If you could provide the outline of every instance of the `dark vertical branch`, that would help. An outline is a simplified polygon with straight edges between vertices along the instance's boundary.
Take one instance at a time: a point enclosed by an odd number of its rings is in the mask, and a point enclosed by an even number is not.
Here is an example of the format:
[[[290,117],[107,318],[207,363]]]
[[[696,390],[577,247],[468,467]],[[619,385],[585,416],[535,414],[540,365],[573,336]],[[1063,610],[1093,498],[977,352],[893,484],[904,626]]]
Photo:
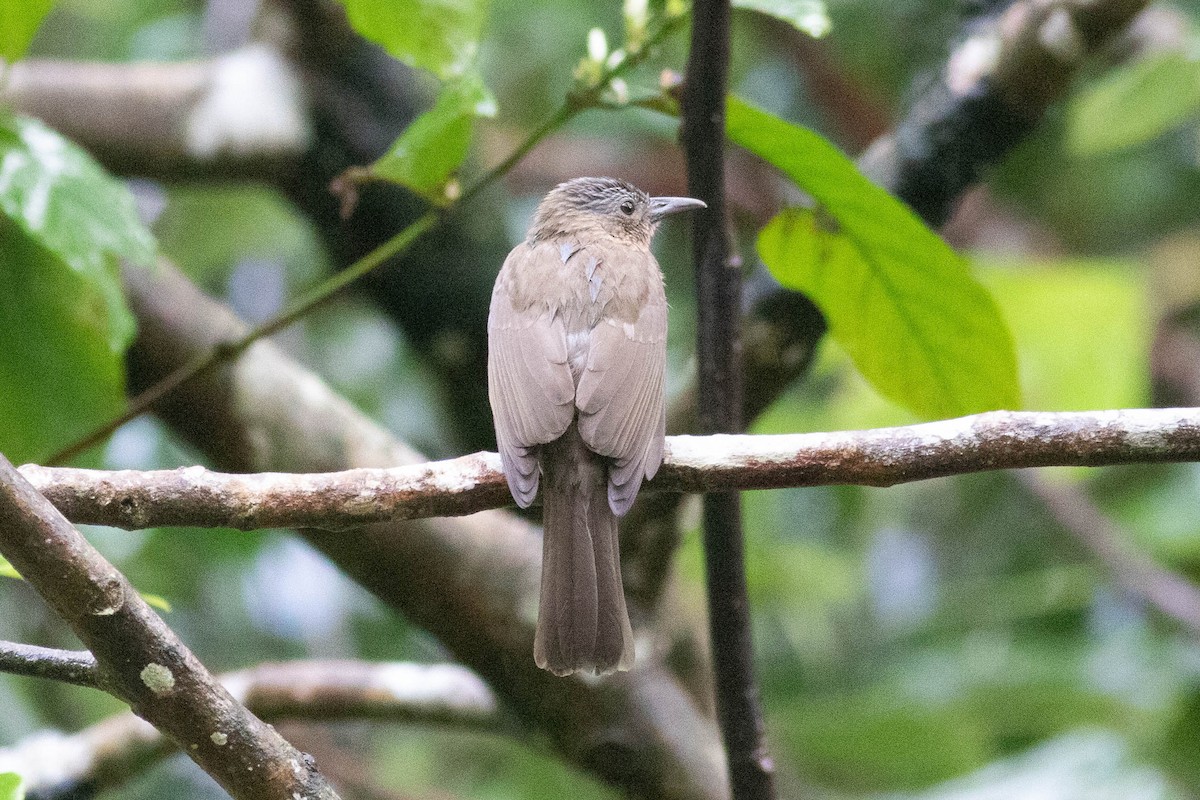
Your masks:
[[[724,191],[724,123],[730,40],[730,0],[698,0],[694,5],[690,53],[683,102],[683,141],[687,159],[689,192],[709,205],[695,217],[694,242],[698,303],[699,425],[701,433],[738,432],[742,425],[743,391],[741,368],[741,273],[729,254]],[[710,624],[717,708],[729,765],[730,786],[734,800],[774,797],[773,768],[766,749],[759,693],[754,671],[739,494],[707,494],[704,504],[704,532]]]

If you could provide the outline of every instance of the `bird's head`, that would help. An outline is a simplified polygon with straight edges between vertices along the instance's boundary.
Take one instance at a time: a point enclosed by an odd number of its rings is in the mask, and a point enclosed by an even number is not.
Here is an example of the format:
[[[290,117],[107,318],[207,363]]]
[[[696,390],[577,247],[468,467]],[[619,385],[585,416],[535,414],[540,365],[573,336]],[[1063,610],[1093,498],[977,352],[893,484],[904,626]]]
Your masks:
[[[602,233],[648,246],[659,223],[665,216],[682,210],[707,207],[703,201],[685,197],[653,197],[629,183],[617,179],[582,177],[562,183],[549,192],[538,207],[530,233],[532,241],[560,236],[580,236],[589,233]]]

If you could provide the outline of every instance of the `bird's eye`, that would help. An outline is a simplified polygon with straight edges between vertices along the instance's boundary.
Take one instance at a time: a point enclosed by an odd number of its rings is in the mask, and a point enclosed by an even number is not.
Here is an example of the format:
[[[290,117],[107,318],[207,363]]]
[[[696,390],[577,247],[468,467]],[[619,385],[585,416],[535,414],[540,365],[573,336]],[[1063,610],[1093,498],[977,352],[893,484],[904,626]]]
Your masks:
[[[632,215],[634,211],[635,207],[632,201],[627,200],[621,204],[620,209],[624,214],[628,215]]]

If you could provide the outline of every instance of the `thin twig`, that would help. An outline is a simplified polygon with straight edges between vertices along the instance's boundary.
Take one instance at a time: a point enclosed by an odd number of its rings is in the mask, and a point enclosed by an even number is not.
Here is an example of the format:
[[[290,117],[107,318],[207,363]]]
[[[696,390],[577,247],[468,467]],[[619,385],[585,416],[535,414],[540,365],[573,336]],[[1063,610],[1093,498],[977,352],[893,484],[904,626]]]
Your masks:
[[[95,658],[89,651],[68,651],[0,640],[0,672],[10,674],[44,678],[91,688],[99,688],[99,675]]]
[[[1119,586],[1190,629],[1193,633],[1200,635],[1200,589],[1183,576],[1158,564],[1131,544],[1130,535],[1099,510],[1089,496],[1080,487],[1065,483],[1052,483],[1035,472],[1020,472],[1019,479],[1047,508],[1062,527],[1071,534],[1102,564],[1108,569]]]

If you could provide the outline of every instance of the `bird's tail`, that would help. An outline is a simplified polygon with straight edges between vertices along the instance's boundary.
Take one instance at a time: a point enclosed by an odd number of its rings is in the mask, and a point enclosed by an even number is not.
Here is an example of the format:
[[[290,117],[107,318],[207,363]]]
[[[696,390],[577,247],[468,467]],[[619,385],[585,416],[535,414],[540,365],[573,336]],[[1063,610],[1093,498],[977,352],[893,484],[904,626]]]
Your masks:
[[[564,436],[542,448],[544,541],[539,614],[533,651],[537,665],[558,675],[593,670],[600,674],[629,669],[634,661],[633,639],[621,581],[617,520],[607,500],[607,469],[603,458],[588,450],[573,423]]]

